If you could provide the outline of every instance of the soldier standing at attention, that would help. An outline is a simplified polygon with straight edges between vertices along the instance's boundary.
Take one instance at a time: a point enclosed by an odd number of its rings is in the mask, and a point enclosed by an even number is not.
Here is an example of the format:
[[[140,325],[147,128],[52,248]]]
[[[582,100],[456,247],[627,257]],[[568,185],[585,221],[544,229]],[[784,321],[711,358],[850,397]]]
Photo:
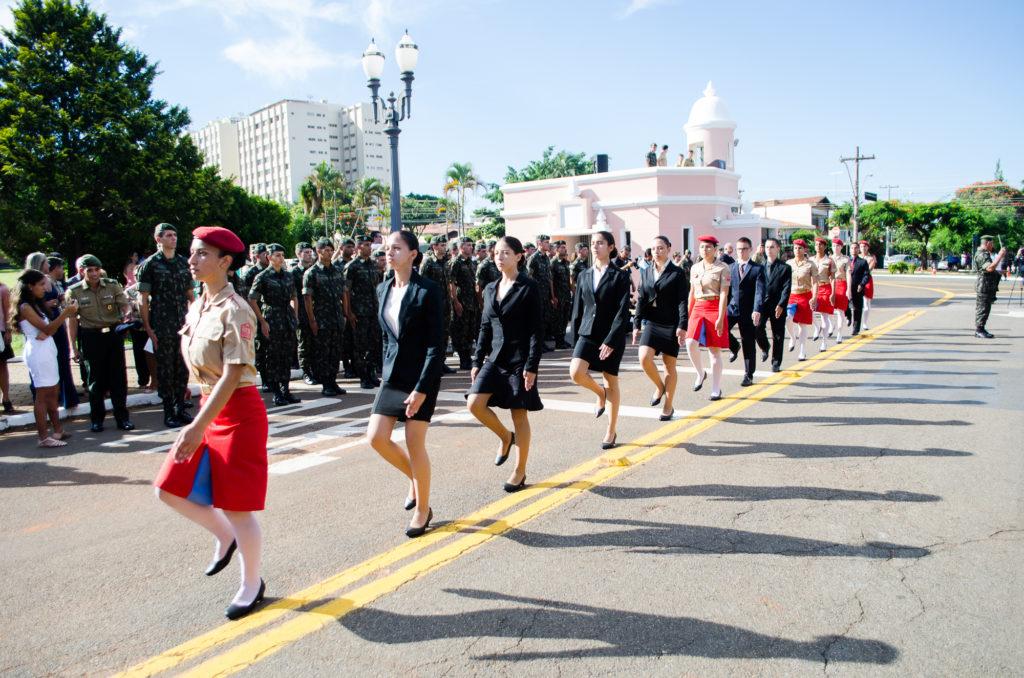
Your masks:
[[[68,316],[69,336],[75,362],[84,359],[89,379],[87,385],[90,404],[91,432],[102,432],[105,413],[104,396],[109,390],[117,428],[127,432],[134,429],[126,404],[127,382],[123,336],[114,330],[130,310],[131,305],[122,287],[116,280],[102,277],[100,260],[93,255],[84,255],[82,259],[85,269],[85,279],[69,288],[65,294],[66,301],[77,301],[79,313]],[[81,340],[81,353],[77,347],[76,338]]]
[[[367,235],[358,236],[357,256],[345,267],[345,277],[350,303],[351,314],[348,318],[348,327],[352,329],[354,349],[349,358],[355,373],[360,379],[360,388],[371,389],[379,386],[380,382],[375,373],[378,361],[377,354],[381,351],[382,343],[380,326],[377,318],[378,308],[376,288],[382,281],[376,262],[371,259],[371,237]]]
[[[449,267],[449,282],[453,308],[451,327],[452,345],[460,360],[460,369],[471,370],[474,344],[479,325],[479,308],[476,287],[476,272],[471,257],[473,250],[473,240],[467,236],[460,239],[460,251],[458,256],[453,259]]]
[[[240,287],[238,294],[247,300],[249,291],[256,276],[269,266],[269,256],[266,243],[257,243],[254,247],[256,260],[240,274]]]
[[[434,235],[430,241],[431,250],[424,256],[420,266],[420,274],[439,285],[443,299],[442,334],[442,349],[447,352],[450,330],[450,323],[452,315],[452,299],[448,272],[445,262],[447,239],[445,235]],[[455,371],[444,363],[442,369],[442,374],[449,374]]]
[[[486,255],[477,266],[476,271],[476,287],[479,306],[482,310],[482,299],[483,291],[489,283],[497,281],[501,278],[501,272],[493,258],[494,248],[497,241],[489,241],[487,249]]]
[[[1000,279],[1002,275],[1003,263],[1008,249],[1004,247],[993,257],[994,244],[992,235],[982,235],[980,244],[973,261],[973,267],[976,274],[976,302],[975,337],[989,339],[995,336],[985,330],[991,307],[995,300]]]
[[[154,236],[158,249],[140,265],[138,275],[142,321],[147,334],[152,342],[157,367],[158,393],[163,403],[165,426],[174,428],[191,423],[192,417],[185,412],[184,394],[188,384],[188,371],[181,353],[178,333],[184,323],[189,304],[194,299],[192,277],[186,257],[176,254],[177,238],[176,228],[167,222],[155,226]]]
[[[268,246],[270,265],[256,276],[249,293],[249,302],[255,313],[259,326],[256,336],[259,340],[256,344],[256,363],[264,383],[268,383],[274,395],[273,404],[279,406],[300,402],[299,398],[291,394],[289,386],[292,359],[295,353],[297,318],[292,304],[297,298],[293,274],[285,268],[284,246],[274,243]]]
[[[311,364],[312,377],[322,386],[322,395],[334,396],[346,394],[345,390],[338,387],[336,381],[342,350],[344,319],[349,313],[346,307],[345,280],[340,266],[333,263],[334,248],[331,240],[325,237],[317,240],[318,261],[307,270],[303,278],[303,296],[313,341],[313,354]]]
[[[555,329],[555,349],[564,349],[572,347],[565,341],[566,328],[571,314],[572,295],[570,279],[571,273],[566,243],[563,239],[555,242],[555,255],[551,260],[551,267],[552,283],[557,301]]]
[[[352,357],[355,349],[352,324],[348,322],[345,326],[343,334],[343,344],[342,359],[343,375],[345,379],[351,379],[356,377],[357,373],[353,368],[353,361]],[[354,259],[356,246],[356,240],[352,238],[346,238],[341,241],[340,257],[335,255],[334,262],[344,274],[347,267]]]
[[[316,383],[311,375],[310,366],[313,339],[309,327],[309,323],[301,293],[304,273],[312,266],[316,259],[316,254],[311,243],[307,242],[301,242],[296,245],[297,263],[291,270],[296,297],[293,303],[296,312],[298,325],[297,338],[298,362],[303,375],[303,380],[308,386]]]
[[[577,242],[574,248],[575,255],[570,268],[570,278],[571,290],[575,296],[576,291],[576,282],[579,274],[590,266],[589,259],[589,248],[584,242]]]
[[[555,333],[554,327],[556,323],[554,315],[557,309],[557,303],[552,282],[550,267],[549,249],[550,237],[546,235],[538,235],[537,239],[538,247],[537,251],[530,255],[527,260],[527,273],[537,282],[540,289],[542,303],[544,307],[545,326],[544,341]],[[551,351],[542,341],[542,352]]]

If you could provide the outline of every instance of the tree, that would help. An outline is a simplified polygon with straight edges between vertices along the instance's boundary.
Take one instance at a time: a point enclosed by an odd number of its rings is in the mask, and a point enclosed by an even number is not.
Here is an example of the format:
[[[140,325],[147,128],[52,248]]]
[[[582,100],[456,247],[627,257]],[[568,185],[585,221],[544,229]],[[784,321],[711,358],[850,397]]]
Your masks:
[[[540,160],[531,161],[523,168],[518,170],[510,166],[506,170],[505,183],[511,183],[589,174],[596,172],[596,166],[593,160],[587,158],[585,153],[570,153],[564,150],[554,153],[554,146],[550,146],[545,149]]]
[[[390,190],[374,177],[364,177],[354,188],[351,198],[351,202],[355,215],[355,221],[354,228],[359,228],[365,224],[367,213],[375,209],[381,211],[390,198]]]
[[[74,4],[69,0],[24,0],[13,9],[14,27],[3,30],[0,42],[0,237],[14,254],[36,249],[55,250],[73,257],[88,251],[101,255],[114,268],[132,252],[152,249],[152,226],[162,220],[177,224],[183,231],[182,243],[204,210],[199,197],[213,187],[208,176],[200,173],[201,160],[192,142],[182,134],[190,120],[185,110],[152,97],[152,87],[157,71],[142,53],[120,42],[121,32],[82,2]]]
[[[474,192],[483,185],[481,181],[474,172],[471,163],[463,163],[453,162],[446,171],[444,188],[443,192],[446,197],[453,193],[456,195],[459,211],[459,233],[464,235],[465,227],[464,215],[466,192],[470,190]]]
[[[343,202],[347,201],[346,184],[343,174],[324,161],[319,164],[300,187],[300,196],[306,215],[313,219],[323,218],[323,231],[325,236],[330,236],[331,226],[337,224],[337,219],[340,206],[339,199]]]
[[[1005,179],[1004,174],[1001,168],[1001,159],[997,159],[997,162],[995,167],[994,178],[997,181],[1003,182]]]

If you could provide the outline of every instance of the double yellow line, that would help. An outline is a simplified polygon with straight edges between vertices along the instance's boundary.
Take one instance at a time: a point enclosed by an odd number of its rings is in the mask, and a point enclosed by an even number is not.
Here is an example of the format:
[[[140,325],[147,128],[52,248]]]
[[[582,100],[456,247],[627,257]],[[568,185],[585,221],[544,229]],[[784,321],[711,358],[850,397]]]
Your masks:
[[[598,456],[486,506],[477,511],[343,571],[289,597],[281,599],[242,620],[223,625],[126,670],[122,676],[147,676],[167,671],[278,620],[294,610],[300,610],[332,596],[354,584],[459,534],[456,540],[425,554],[392,572],[304,612],[196,666],[186,674],[196,676],[229,675],[254,664],[361,607],[450,562],[501,535],[603,483],[625,473],[630,467],[645,463],[874,340],[924,314],[924,310],[907,312],[825,353],[820,353],[795,369],[774,374],[756,386],[745,389],[741,396],[725,398],[619,447],[614,457]],[[499,519],[500,515],[522,504],[526,505]]]

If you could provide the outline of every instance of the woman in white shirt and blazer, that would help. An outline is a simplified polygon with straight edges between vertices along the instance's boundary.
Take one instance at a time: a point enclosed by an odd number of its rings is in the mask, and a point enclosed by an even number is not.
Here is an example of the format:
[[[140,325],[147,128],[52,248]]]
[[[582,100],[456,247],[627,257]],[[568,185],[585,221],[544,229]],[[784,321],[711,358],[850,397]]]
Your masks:
[[[380,390],[374,402],[367,433],[371,446],[385,459],[410,479],[412,485],[404,508],[415,511],[406,533],[408,537],[418,537],[425,533],[432,518],[429,500],[431,468],[425,445],[425,439],[440,387],[444,350],[441,344],[443,303],[440,287],[419,274],[415,265],[420,257],[418,238],[409,231],[398,231],[389,235],[385,249],[387,262],[395,274],[377,287],[379,316],[383,340],[383,367]],[[390,439],[397,420],[404,422],[406,450]]]
[[[578,275],[571,325],[575,344],[569,375],[575,383],[593,392],[599,398],[595,413],[598,418],[609,408],[609,422],[602,443],[602,449],[612,449],[616,444],[616,429],[620,397],[618,373],[630,326],[629,306],[631,285],[630,275],[610,264],[616,253],[613,235],[606,231],[599,231],[592,238],[593,265]],[[603,379],[603,388],[589,375],[591,369],[601,371]]]

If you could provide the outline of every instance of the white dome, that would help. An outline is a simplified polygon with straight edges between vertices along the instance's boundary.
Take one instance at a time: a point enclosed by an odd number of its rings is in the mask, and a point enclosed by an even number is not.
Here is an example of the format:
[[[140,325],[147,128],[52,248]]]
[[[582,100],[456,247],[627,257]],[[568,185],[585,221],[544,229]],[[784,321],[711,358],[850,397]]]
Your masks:
[[[683,129],[700,128],[726,128],[735,129],[736,125],[722,100],[717,96],[713,83],[709,81],[703,93],[703,97],[695,102],[690,111],[689,118]]]

